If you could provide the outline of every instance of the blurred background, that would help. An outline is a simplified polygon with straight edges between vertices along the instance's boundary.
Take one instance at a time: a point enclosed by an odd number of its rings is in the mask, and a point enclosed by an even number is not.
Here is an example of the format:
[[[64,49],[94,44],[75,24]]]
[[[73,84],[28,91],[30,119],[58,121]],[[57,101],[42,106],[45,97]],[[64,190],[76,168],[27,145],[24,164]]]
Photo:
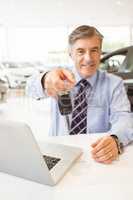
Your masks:
[[[67,49],[67,41],[69,33],[77,26],[85,24],[96,26],[100,32],[104,35],[104,38],[100,68],[116,74],[124,79],[126,89],[132,106],[133,106],[133,25],[133,0],[103,0],[99,1],[95,0],[91,1],[87,0],[78,1],[74,0],[22,0],[0,0],[0,117],[22,120],[26,120],[30,124],[34,122],[39,124],[45,130],[43,135],[39,135],[39,131],[34,127],[35,134],[40,139],[47,135],[50,123],[50,116],[49,101],[45,100],[39,102],[26,97],[25,94],[25,87],[27,80],[32,74],[37,72],[41,73],[45,70],[49,70],[56,66],[68,67],[72,68],[72,63],[68,56]],[[44,121],[46,122],[44,126]]]

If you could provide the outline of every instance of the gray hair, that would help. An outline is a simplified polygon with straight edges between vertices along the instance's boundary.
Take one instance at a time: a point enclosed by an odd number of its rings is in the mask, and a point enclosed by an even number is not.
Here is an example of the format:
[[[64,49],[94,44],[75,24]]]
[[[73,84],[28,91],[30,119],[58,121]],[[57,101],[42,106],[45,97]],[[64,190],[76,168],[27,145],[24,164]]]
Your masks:
[[[86,25],[83,25],[78,27],[69,35],[68,42],[70,46],[72,45],[79,39],[89,38],[95,35],[97,35],[101,41],[101,43],[104,37],[95,27]]]

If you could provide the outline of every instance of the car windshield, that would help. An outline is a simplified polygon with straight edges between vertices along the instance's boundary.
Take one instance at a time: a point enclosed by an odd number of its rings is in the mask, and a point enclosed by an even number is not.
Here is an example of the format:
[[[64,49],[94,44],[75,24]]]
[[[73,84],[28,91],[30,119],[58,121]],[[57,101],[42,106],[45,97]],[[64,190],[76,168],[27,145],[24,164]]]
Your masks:
[[[118,49],[112,52],[104,54],[101,57],[101,63],[100,68],[104,70],[106,70],[110,72],[116,72],[129,73],[133,73],[133,46],[129,46],[121,49]]]
[[[122,63],[123,63],[126,56],[124,55],[115,55],[111,57],[105,61],[100,63],[100,68],[104,70],[111,71],[121,71],[121,69]],[[126,69],[123,69],[123,71],[126,71]]]

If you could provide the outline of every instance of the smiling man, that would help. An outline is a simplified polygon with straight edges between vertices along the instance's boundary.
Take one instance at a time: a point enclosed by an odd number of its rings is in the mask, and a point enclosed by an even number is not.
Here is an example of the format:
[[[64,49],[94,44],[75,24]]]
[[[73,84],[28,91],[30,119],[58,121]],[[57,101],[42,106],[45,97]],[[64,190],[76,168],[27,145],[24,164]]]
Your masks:
[[[95,27],[84,25],[76,28],[69,36],[69,54],[74,64],[73,73],[67,69],[59,68],[54,69],[44,74],[40,77],[32,77],[27,86],[27,94],[38,99],[48,96],[52,97],[52,118],[51,135],[78,134],[90,134],[107,132],[106,136],[102,137],[92,144],[92,157],[97,161],[103,163],[108,164],[115,160],[122,151],[123,147],[133,140],[133,121],[130,115],[130,106],[122,80],[118,77],[99,70],[101,52],[103,36]],[[65,90],[70,90],[72,99],[73,110],[71,115],[69,117],[70,125],[70,129],[68,132],[65,119],[59,112],[57,101],[57,94]]]

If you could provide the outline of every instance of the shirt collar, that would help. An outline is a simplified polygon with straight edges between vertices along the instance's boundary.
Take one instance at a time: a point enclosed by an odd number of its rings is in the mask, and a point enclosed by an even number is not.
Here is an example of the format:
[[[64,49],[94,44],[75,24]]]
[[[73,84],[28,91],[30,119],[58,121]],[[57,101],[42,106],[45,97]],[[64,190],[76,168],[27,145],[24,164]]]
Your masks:
[[[96,73],[92,76],[86,79],[90,84],[92,88],[93,87],[96,81],[98,73],[98,71],[96,71]],[[72,70],[73,74],[74,73],[76,81],[76,84],[74,85],[78,85],[77,84],[82,78],[75,68],[75,66]]]

